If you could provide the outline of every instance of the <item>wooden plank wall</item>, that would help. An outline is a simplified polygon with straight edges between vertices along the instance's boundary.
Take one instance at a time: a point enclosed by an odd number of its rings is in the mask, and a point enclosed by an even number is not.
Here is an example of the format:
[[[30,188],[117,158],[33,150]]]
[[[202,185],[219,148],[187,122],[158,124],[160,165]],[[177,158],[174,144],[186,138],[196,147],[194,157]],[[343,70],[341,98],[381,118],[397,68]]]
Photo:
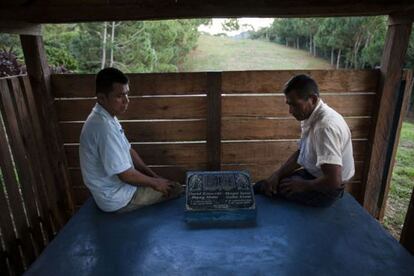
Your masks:
[[[289,115],[282,89],[287,80],[295,74],[304,73],[311,75],[318,82],[323,100],[343,115],[350,126],[353,137],[354,151],[357,172],[348,189],[361,203],[364,186],[361,182],[366,154],[366,149],[373,111],[379,74],[378,70],[324,70],[298,71],[256,71],[201,73],[136,74],[130,75],[130,104],[127,113],[120,118],[128,138],[147,164],[151,165],[157,173],[184,182],[185,170],[214,168],[218,161],[222,170],[233,170],[246,169],[250,171],[253,182],[266,177],[282,163],[297,147],[297,141],[300,135],[300,124]],[[82,182],[79,166],[78,147],[80,131],[83,123],[94,104],[94,75],[52,75],[52,85],[61,131],[63,137],[77,205],[83,204],[89,193]],[[219,105],[216,97],[207,97],[207,93],[218,93],[220,100]],[[210,146],[216,154],[208,150],[206,140],[212,141]],[[210,122],[215,122],[221,118],[221,126],[215,126]],[[217,145],[217,136],[221,138],[221,145]],[[210,116],[213,111],[221,113]]]
[[[58,217],[61,213],[56,202],[56,195],[55,184],[51,178],[49,164],[44,161],[44,145],[36,107],[34,103],[31,87],[27,76],[20,76],[0,79],[0,174],[0,215],[1,245],[0,264],[2,275],[20,275],[34,260],[41,252],[59,229],[58,222],[61,218]]]

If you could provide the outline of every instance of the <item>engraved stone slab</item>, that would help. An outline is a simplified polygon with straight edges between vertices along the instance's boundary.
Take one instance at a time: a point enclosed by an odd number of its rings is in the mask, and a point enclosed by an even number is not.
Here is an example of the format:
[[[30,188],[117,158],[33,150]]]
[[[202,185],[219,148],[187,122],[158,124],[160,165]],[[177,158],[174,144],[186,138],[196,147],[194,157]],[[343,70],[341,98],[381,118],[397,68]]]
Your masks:
[[[224,225],[228,223],[253,223],[256,219],[256,214],[255,203],[252,186],[251,185],[249,173],[245,171],[224,171],[204,172],[201,171],[197,172],[188,172],[186,179],[186,222],[192,224],[211,224]]]

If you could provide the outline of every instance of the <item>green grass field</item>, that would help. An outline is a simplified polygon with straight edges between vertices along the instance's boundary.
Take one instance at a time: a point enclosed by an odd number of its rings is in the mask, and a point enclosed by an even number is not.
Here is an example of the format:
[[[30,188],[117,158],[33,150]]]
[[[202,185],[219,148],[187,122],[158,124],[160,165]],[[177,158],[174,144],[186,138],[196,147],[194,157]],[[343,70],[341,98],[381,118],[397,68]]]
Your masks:
[[[384,220],[384,225],[397,240],[399,238],[408,206],[413,187],[414,187],[414,123],[404,122],[401,132],[400,140],[393,172]]]
[[[305,51],[291,48],[265,41],[244,39],[238,40],[226,37],[218,37],[206,35],[201,35],[199,39],[197,48],[190,53],[185,61],[180,67],[180,71],[209,71],[254,70],[269,70],[292,69],[328,69],[332,67],[328,62],[320,58],[316,58]]]

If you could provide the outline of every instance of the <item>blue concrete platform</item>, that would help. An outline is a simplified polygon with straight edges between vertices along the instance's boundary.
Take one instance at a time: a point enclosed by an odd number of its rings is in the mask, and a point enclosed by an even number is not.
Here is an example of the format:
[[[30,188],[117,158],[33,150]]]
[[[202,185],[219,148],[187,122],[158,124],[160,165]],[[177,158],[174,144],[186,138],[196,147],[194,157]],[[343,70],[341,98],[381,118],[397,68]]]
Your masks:
[[[343,198],[327,209],[304,207],[282,200],[275,201],[260,196],[256,197],[257,217],[257,226],[248,228],[223,228],[193,229],[188,227],[184,221],[184,198],[149,207],[126,214],[109,214],[99,211],[93,201],[89,200],[61,231],[26,273],[29,275],[234,275],[414,275],[414,258],[373,219],[348,193]]]

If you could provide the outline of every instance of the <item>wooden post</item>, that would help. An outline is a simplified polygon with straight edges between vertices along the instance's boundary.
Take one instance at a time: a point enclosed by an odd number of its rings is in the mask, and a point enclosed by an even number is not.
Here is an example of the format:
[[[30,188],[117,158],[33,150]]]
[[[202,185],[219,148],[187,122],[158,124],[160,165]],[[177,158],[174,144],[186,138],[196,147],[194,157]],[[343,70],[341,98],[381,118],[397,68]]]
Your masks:
[[[413,189],[410,202],[406,216],[403,228],[401,234],[400,243],[412,254],[414,254],[414,187]]]
[[[389,170],[386,180],[386,185],[383,198],[383,202],[381,206],[378,219],[382,221],[385,214],[385,210],[394,166],[399,143],[400,135],[401,130],[404,117],[408,108],[409,99],[413,86],[413,72],[410,70],[406,70],[403,75],[403,76],[398,97],[397,108],[396,112],[394,115],[393,127],[392,131],[391,142],[388,146]]]
[[[28,73],[41,124],[45,140],[43,141],[46,147],[48,159],[50,164],[59,198],[55,198],[56,203],[60,210],[65,211],[64,218],[58,218],[58,226],[62,226],[68,218],[69,219],[74,209],[71,187],[69,181],[66,157],[65,157],[62,140],[60,136],[58,122],[54,105],[54,100],[51,89],[50,76],[50,70],[47,63],[42,36],[22,35],[20,37]]]
[[[410,18],[399,17],[390,15],[388,29],[381,64],[381,75],[378,90],[377,114],[375,114],[375,126],[372,131],[369,145],[371,145],[369,157],[367,164],[364,182],[366,183],[364,197],[364,206],[370,214],[379,219],[381,210],[385,203],[385,197],[389,187],[388,176],[390,172],[391,159],[393,155],[396,131],[393,127],[396,112],[400,110],[402,106],[398,106],[398,98],[395,94],[399,91],[405,55],[408,46],[412,22]]]
[[[207,74],[207,144],[208,166],[209,170],[221,170],[221,73],[217,72],[212,72]]]

